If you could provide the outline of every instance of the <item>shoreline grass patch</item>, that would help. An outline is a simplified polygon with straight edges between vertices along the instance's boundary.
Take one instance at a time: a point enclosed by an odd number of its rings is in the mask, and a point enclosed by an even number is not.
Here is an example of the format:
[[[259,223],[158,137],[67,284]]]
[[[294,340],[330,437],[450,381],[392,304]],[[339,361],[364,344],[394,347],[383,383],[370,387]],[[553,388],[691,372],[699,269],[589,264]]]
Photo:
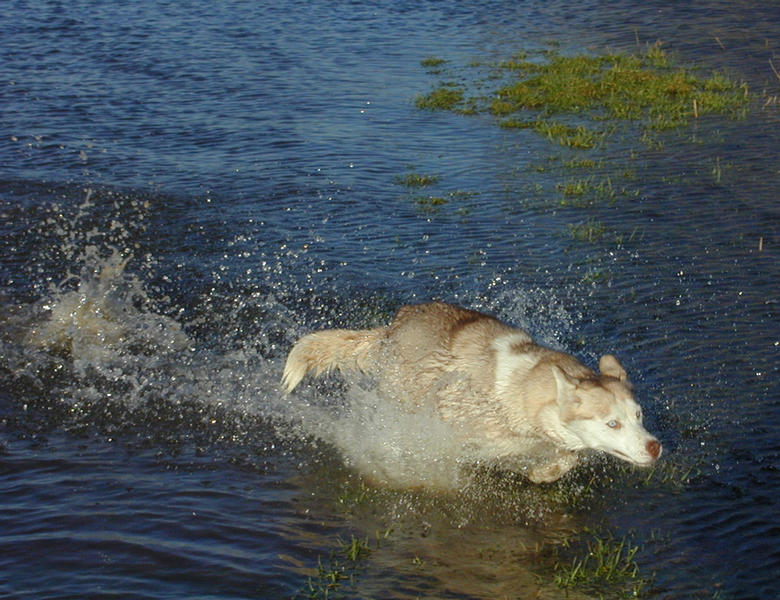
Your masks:
[[[616,53],[564,55],[554,51],[546,51],[530,57],[525,53],[493,65],[493,73],[486,79],[502,82],[486,94],[467,97],[464,87],[446,84],[415,100],[417,108],[479,114],[492,114],[504,128],[531,128],[549,139],[574,148],[593,148],[599,135],[582,123],[583,118],[592,122],[615,121],[639,122],[645,133],[680,128],[705,115],[718,114],[739,118],[745,116],[749,97],[747,85],[733,80],[722,73],[701,74],[698,70],[676,64],[658,43],[637,54]],[[476,87],[486,87],[486,82],[481,80]],[[561,119],[580,121],[566,124]]]
[[[576,589],[591,593],[602,594],[606,588],[617,597],[632,598],[641,597],[644,590],[651,584],[651,580],[640,576],[640,569],[635,557],[639,550],[639,546],[634,545],[625,537],[619,540],[609,536],[598,535],[590,531],[579,543],[572,558],[559,559],[554,566],[554,582],[562,589]]]

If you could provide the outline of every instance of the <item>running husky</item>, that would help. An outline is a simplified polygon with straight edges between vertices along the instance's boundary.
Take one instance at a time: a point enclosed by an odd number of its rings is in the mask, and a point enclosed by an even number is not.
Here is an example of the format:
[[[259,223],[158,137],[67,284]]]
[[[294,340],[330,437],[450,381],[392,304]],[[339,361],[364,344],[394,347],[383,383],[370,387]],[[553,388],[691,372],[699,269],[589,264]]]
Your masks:
[[[323,330],[306,335],[294,345],[287,359],[282,380],[285,392],[292,392],[309,371],[316,375],[336,369],[364,372],[376,379],[381,394],[394,396],[410,408],[433,402],[442,418],[463,430],[478,459],[523,472],[532,482],[553,482],[577,465],[579,452],[586,449],[601,450],[635,465],[646,467],[655,463],[662,451],[661,444],[642,426],[642,411],[634,398],[624,369],[613,355],[601,356],[598,375],[569,355],[536,344],[528,334],[481,313],[442,303],[402,306],[389,326],[365,330]]]

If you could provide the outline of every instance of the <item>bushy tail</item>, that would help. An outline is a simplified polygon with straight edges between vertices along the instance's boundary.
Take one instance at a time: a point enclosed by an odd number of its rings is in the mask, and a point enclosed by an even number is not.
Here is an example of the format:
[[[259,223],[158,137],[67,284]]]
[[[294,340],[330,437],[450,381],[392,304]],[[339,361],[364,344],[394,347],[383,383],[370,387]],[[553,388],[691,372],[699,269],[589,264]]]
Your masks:
[[[386,337],[387,327],[364,330],[323,330],[309,334],[298,340],[288,355],[282,378],[282,385],[286,393],[292,392],[307,373],[312,372],[316,376],[336,368],[340,370],[366,371],[371,353]]]

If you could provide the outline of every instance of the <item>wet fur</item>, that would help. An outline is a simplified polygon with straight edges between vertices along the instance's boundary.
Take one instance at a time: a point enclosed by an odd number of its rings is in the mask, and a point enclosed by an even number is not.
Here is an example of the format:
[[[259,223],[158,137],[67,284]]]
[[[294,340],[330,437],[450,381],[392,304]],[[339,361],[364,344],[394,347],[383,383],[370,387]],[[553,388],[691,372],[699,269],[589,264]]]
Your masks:
[[[324,330],[304,336],[294,346],[287,359],[282,380],[284,391],[292,392],[308,372],[315,375],[334,370],[366,372],[376,379],[380,392],[412,408],[433,402],[441,417],[464,431],[474,456],[523,472],[534,482],[555,481],[576,465],[583,449],[603,450],[639,466],[652,465],[662,452],[659,442],[642,427],[641,410],[635,401],[624,369],[612,355],[602,356],[599,375],[570,355],[536,344],[527,333],[482,313],[442,303],[403,306],[388,326],[365,330]]]

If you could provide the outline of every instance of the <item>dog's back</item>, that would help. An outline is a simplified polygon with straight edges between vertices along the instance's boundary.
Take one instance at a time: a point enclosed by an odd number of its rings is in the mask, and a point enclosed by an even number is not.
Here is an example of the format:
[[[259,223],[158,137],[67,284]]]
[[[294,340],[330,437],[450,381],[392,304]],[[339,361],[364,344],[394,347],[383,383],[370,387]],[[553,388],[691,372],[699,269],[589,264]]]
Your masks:
[[[398,363],[401,379],[411,382],[420,394],[421,388],[428,388],[445,373],[456,371],[473,375],[475,382],[490,385],[494,379],[495,363],[492,348],[493,340],[498,336],[517,331],[490,316],[444,303],[405,306],[400,309],[388,329],[388,340],[394,361]]]
[[[318,375],[336,369],[344,371],[360,371],[376,376],[385,388],[402,387],[417,397],[444,373],[456,370],[473,371],[487,377],[494,369],[491,345],[496,336],[517,331],[488,315],[443,303],[434,303],[404,306],[398,310],[389,326],[366,330],[335,329],[319,331],[306,335],[297,342],[287,359],[283,376],[283,387],[290,393],[308,372]],[[393,367],[388,369],[388,358]]]

